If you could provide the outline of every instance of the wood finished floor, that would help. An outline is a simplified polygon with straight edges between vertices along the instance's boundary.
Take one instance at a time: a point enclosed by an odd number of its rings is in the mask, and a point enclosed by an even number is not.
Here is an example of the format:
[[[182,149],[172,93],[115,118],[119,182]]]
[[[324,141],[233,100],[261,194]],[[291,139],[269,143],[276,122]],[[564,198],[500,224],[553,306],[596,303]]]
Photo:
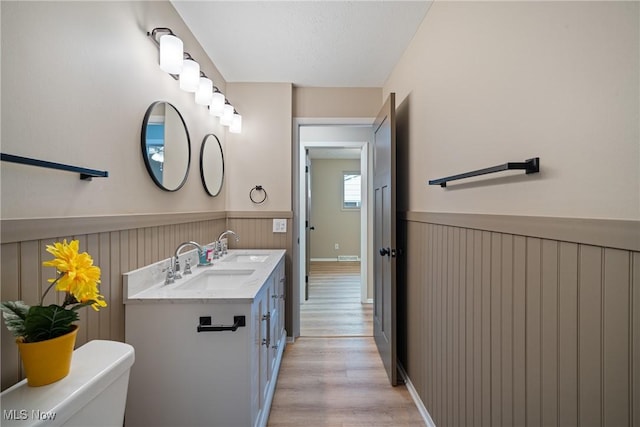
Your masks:
[[[279,375],[267,427],[402,427],[425,426],[405,386],[391,387],[373,339],[371,325],[371,304],[360,305],[359,266],[355,263],[314,263],[311,268],[310,283],[310,299],[302,306],[301,313],[302,335],[293,343],[287,344]]]
[[[372,304],[362,304],[360,286],[360,262],[312,262],[310,266],[309,279],[309,298],[301,306],[301,337],[360,336],[372,336]]]

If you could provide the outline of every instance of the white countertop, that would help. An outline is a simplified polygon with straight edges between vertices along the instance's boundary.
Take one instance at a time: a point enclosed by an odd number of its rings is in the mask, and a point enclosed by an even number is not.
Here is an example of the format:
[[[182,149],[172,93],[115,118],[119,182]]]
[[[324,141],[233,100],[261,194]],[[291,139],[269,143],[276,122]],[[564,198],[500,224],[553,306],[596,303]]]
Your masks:
[[[169,264],[170,260],[164,260],[127,273],[123,274],[123,303],[128,304],[205,302],[244,301],[253,301],[268,278],[285,254],[285,250],[277,249],[273,250],[265,249],[237,249],[228,251],[228,254],[217,260],[210,266],[198,267],[193,264],[191,275],[185,275],[168,286],[164,284],[165,274],[164,270]],[[214,286],[207,289],[198,289],[184,288],[186,283],[199,279],[209,271],[221,272],[230,270],[242,271],[255,270],[250,274],[246,274],[233,278],[239,282],[232,286],[226,285],[218,287]],[[231,262],[227,261],[238,255],[268,255],[267,259],[262,262]],[[197,255],[195,251],[185,252],[185,256],[197,261]],[[181,254],[181,265],[184,265]]]

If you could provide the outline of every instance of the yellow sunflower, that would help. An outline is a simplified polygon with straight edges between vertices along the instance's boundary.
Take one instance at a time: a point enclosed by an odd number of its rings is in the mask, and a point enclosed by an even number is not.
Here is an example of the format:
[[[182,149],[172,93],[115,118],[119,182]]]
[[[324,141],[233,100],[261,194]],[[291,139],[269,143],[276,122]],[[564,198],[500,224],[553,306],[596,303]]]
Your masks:
[[[43,266],[51,267],[55,267],[61,274],[56,284],[56,290],[66,292],[74,296],[76,300],[82,303],[92,301],[92,306],[97,312],[101,306],[106,308],[107,304],[103,296],[98,293],[98,283],[100,283],[100,276],[101,272],[99,267],[93,265],[93,260],[87,252],[79,253],[79,240],[72,240],[69,244],[65,239],[62,243],[57,242],[52,245],[47,245],[46,250],[55,257],[53,260],[43,262]],[[55,279],[50,279],[49,282],[53,283]]]

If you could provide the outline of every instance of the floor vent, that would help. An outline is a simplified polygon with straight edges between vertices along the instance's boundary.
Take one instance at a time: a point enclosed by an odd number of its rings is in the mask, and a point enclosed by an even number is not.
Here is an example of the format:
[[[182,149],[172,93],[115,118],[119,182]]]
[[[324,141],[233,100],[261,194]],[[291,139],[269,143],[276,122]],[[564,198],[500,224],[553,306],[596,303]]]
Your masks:
[[[359,257],[355,255],[342,255],[338,256],[338,261],[342,262],[345,261],[360,261]]]

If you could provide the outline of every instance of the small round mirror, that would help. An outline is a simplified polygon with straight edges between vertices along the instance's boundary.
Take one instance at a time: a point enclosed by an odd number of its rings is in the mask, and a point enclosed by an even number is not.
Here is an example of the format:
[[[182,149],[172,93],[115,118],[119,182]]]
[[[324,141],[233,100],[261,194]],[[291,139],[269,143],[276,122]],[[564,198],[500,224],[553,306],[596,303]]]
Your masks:
[[[146,112],[143,123],[141,138],[142,153],[147,170],[156,185],[166,191],[176,191],[182,187],[186,181],[189,169],[191,152],[190,139],[186,125],[181,115],[173,105],[167,102],[159,101],[152,103]]]
[[[200,171],[203,184],[206,192],[211,196],[216,196],[220,193],[224,179],[224,158],[221,143],[215,134],[207,134],[204,139],[201,147],[200,160]]]

